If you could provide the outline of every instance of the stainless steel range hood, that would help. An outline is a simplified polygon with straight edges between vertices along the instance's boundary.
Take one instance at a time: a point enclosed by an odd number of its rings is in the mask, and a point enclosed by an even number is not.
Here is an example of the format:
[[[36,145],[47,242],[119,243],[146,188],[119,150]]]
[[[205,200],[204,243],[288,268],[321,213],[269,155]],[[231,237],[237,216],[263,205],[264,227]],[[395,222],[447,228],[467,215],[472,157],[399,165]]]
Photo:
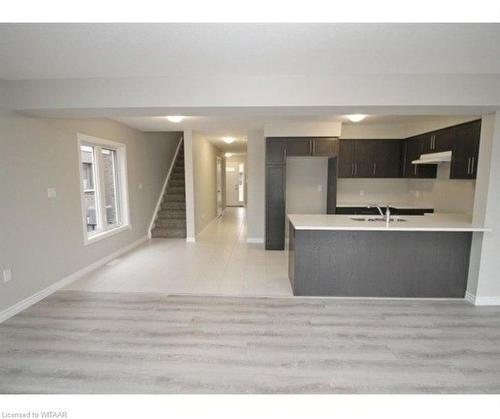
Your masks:
[[[451,151],[447,151],[445,152],[422,154],[418,160],[414,160],[413,159],[412,164],[432,164],[447,163],[451,162],[452,153]]]

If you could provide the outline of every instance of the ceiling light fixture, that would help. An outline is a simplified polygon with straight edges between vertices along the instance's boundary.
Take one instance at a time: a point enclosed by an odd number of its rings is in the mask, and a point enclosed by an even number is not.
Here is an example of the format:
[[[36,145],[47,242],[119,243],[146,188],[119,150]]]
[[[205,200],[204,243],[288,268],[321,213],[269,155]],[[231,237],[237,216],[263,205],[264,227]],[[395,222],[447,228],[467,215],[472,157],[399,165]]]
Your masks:
[[[228,158],[232,157],[233,155],[233,153],[225,153],[225,157]]]
[[[350,115],[346,115],[346,116],[350,121],[355,122],[359,122],[366,118],[367,115],[361,114],[352,114]]]
[[[178,115],[176,116],[166,116],[166,119],[171,122],[175,123],[179,123],[186,118],[183,116]]]
[[[234,137],[222,137],[223,141],[228,144],[234,143],[235,139]]]

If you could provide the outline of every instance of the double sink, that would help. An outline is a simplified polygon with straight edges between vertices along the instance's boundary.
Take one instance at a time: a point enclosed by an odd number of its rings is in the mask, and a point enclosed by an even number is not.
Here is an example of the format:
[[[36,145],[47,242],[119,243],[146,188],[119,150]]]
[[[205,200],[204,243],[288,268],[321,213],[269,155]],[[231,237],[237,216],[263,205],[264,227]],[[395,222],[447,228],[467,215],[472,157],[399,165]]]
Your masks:
[[[352,220],[357,221],[379,222],[387,222],[386,218],[384,217],[378,216],[376,217],[372,216],[366,217],[354,216],[349,218]],[[405,222],[408,220],[407,219],[400,217],[390,217],[389,222]]]

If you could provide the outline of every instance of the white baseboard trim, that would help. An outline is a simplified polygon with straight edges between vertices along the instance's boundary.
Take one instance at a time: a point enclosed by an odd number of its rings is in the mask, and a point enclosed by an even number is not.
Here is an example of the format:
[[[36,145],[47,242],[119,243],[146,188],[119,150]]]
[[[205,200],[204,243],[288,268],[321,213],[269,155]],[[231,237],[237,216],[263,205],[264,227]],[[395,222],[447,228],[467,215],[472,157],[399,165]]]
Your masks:
[[[148,240],[148,236],[146,236],[124,247],[73,273],[67,276],[46,288],[19,302],[0,312],[0,323],[6,320],[31,306],[71,283],[81,278],[90,272],[104,265],[114,259],[138,246]]]
[[[264,243],[264,238],[256,237],[247,237],[246,242],[249,243]]]
[[[191,243],[192,243],[196,242],[196,238],[194,237],[186,237],[186,242]]]
[[[478,306],[500,306],[500,297],[480,297],[476,296],[475,299],[475,305]]]
[[[500,306],[500,297],[483,297],[479,296],[479,297],[471,293],[467,292],[466,291],[465,300],[467,301],[474,305],[479,306]]]
[[[467,291],[466,290],[465,299],[466,301],[474,305],[476,304],[476,296],[473,294]]]

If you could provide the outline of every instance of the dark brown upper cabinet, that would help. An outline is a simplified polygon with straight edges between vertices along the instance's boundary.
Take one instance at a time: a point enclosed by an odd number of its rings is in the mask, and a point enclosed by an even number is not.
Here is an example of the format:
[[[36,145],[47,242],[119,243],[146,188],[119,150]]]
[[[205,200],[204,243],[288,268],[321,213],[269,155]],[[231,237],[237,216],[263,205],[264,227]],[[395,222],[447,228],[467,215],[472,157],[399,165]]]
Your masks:
[[[384,178],[401,177],[402,144],[401,140],[340,140],[339,155],[339,160],[338,165],[340,178]]]
[[[286,140],[281,138],[269,138],[266,142],[266,164],[285,164],[287,152],[286,147]]]
[[[354,176],[354,146],[355,140],[339,140],[339,147],[338,170],[338,178],[349,178]]]
[[[291,138],[285,139],[286,151],[286,157],[301,156],[320,156],[329,157],[338,155],[338,138]]]
[[[298,138],[295,138],[286,140],[286,156],[306,156],[311,155],[312,151],[312,145],[310,139]]]
[[[311,154],[313,156],[323,156],[327,157],[332,156],[337,156],[339,152],[339,140],[336,138],[319,138],[311,140],[311,149],[312,147]]]
[[[481,124],[480,120],[454,127],[454,145],[450,173],[450,179],[475,179],[477,174],[477,167],[479,151],[479,147]]]
[[[437,173],[437,165],[416,165],[411,162],[418,159],[422,153],[424,155],[428,145],[429,138],[426,134],[409,138],[405,140],[404,160],[403,171],[403,177],[410,178],[435,178]]]

